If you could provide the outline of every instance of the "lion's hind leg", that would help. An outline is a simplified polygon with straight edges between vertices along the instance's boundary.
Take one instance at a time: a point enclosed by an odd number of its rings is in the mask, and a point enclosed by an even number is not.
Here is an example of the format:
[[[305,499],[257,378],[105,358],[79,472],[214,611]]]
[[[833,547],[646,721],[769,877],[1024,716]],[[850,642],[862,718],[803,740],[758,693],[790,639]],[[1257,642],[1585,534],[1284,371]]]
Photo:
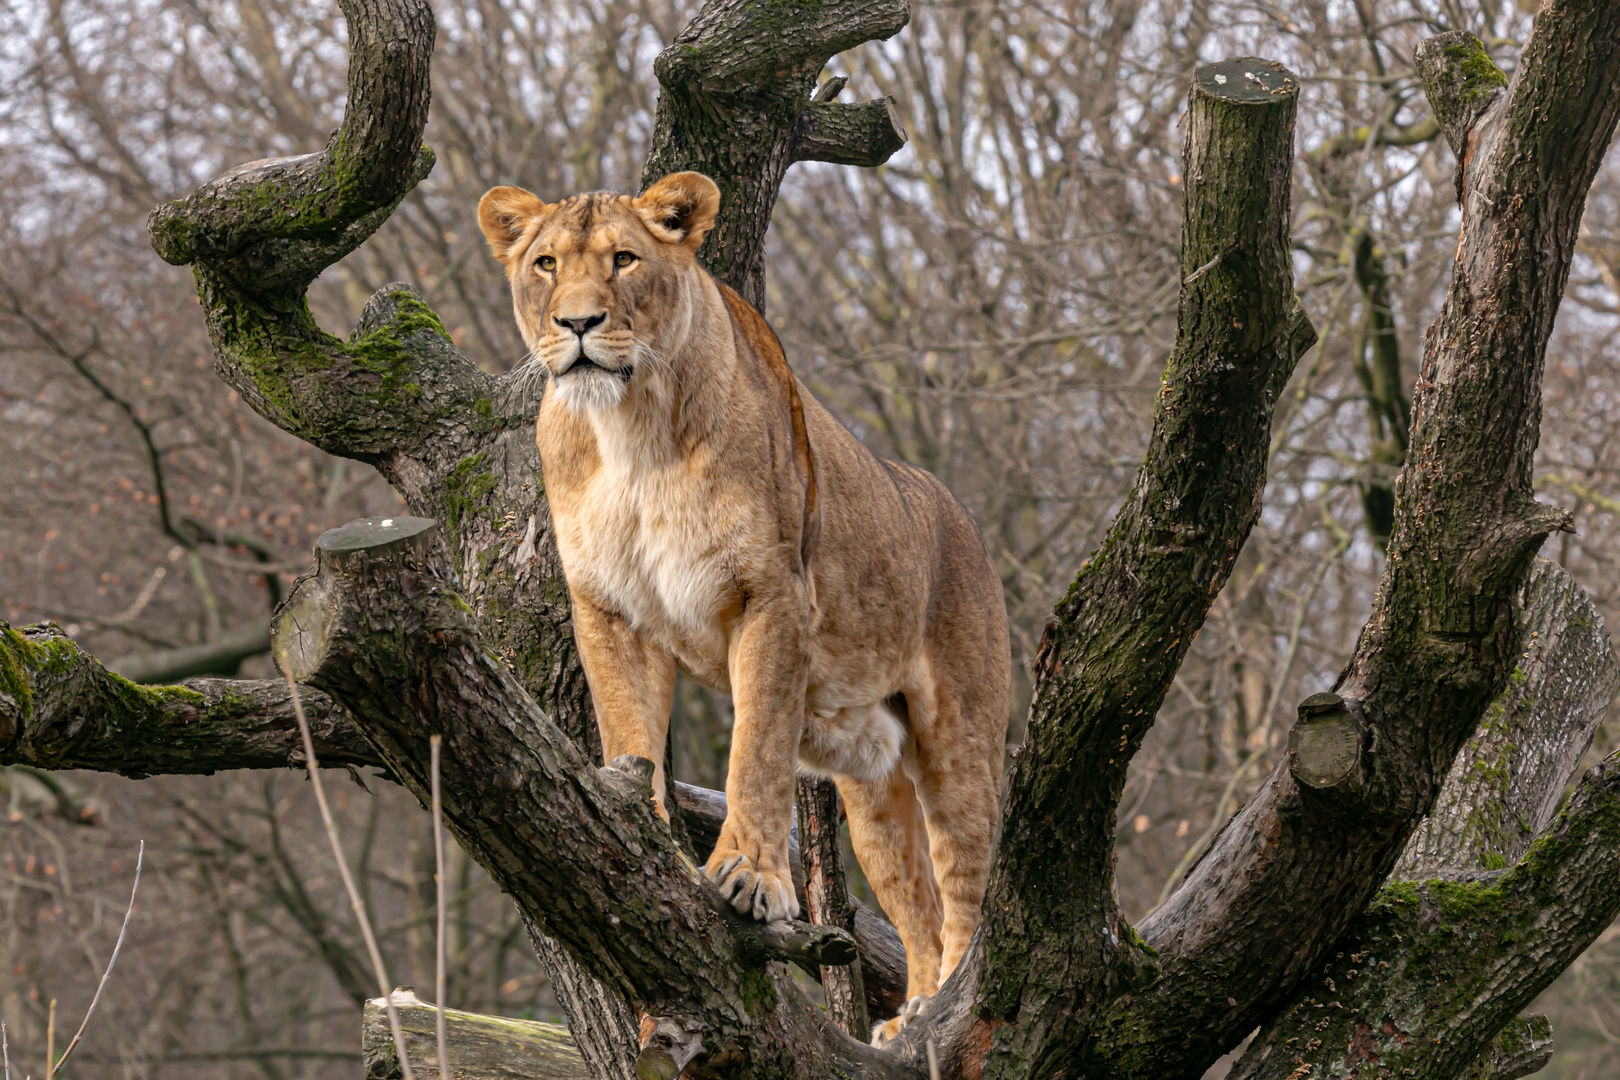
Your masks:
[[[1005,680],[998,686],[993,669],[980,680],[952,679],[953,672],[939,673],[931,711],[912,707],[916,757],[904,765],[913,772],[930,842],[930,854],[942,903],[940,983],[945,981],[959,964],[982,920],[982,907],[998,823],[1006,708]]]
[[[882,1045],[916,1014],[918,1007],[937,990],[941,952],[940,935],[942,910],[930,856],[926,824],[912,782],[899,767],[882,780],[862,781],[839,775],[836,781],[845,805],[855,855],[882,908],[899,932],[907,957],[907,1006],[899,1016],[873,1027],[873,1044]]]

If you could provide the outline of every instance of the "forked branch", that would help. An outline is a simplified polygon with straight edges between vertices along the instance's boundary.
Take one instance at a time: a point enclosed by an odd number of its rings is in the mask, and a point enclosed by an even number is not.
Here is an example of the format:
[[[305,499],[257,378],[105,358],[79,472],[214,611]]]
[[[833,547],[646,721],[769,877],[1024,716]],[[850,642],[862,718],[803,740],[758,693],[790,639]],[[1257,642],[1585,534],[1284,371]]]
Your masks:
[[[1119,915],[1113,896],[1114,818],[1128,763],[1150,726],[1183,658],[1259,513],[1273,404],[1314,334],[1295,297],[1288,251],[1289,183],[1297,86],[1294,76],[1272,61],[1246,57],[1198,69],[1187,118],[1181,296],[1177,344],[1165,371],[1148,452],[1126,505],[1054,614],[1035,663],[1037,683],[1028,736],[1012,775],[1000,856],[992,878],[983,937],[984,980],[970,1009],[971,987],[947,988],[955,1009],[936,1021],[943,1028],[976,1027],[984,1033],[942,1038],[942,1045],[982,1044],[996,1025],[996,1042],[984,1064],[986,1076],[1041,1076],[1065,1066],[1105,1074],[1109,1046],[1092,1035],[1093,1010],[1124,987],[1152,978],[1156,963]]]
[[[1541,6],[1513,86],[1500,104],[1456,114],[1446,102],[1454,85],[1495,88],[1501,77],[1444,79],[1425,71],[1442,124],[1478,124],[1460,133],[1465,204],[1462,235],[1446,305],[1428,334],[1383,581],[1354,658],[1336,688],[1359,741],[1358,767],[1328,786],[1303,783],[1285,761],[1227,827],[1181,889],[1144,921],[1139,931],[1163,955],[1164,973],[1154,991],[1122,1006],[1114,1023],[1134,1040],[1153,1040],[1149,1058],[1161,1075],[1180,1075],[1200,1068],[1164,1037],[1164,1025],[1197,1024],[1231,1047],[1263,1020],[1367,905],[1399,856],[1408,835],[1431,806],[1454,757],[1514,668],[1513,598],[1547,532],[1567,526],[1568,514],[1533,501],[1530,468],[1539,432],[1543,357],[1572,255],[1586,194],[1620,119],[1620,9],[1602,0],[1551,0]],[[1458,50],[1449,45],[1438,54],[1469,70],[1489,61],[1482,48]]]
[[[1551,1054],[1552,1036],[1544,1017],[1507,1022],[1564,969],[1620,911],[1620,761],[1612,757],[1585,778],[1566,812],[1555,823],[1554,812],[1570,775],[1588,747],[1620,680],[1620,663],[1592,598],[1559,565],[1540,558],[1514,605],[1516,669],[1455,762],[1430,815],[1409,842],[1391,885],[1385,887],[1334,947],[1333,956],[1300,985],[1288,1006],[1261,1030],[1234,1071],[1233,1080],[1283,1080],[1309,1065],[1312,1075],[1329,1075],[1337,1063],[1378,1065],[1395,1076],[1450,1078],[1481,1054],[1481,1076],[1504,1080]]]
[[[790,8],[744,0],[711,0],[653,65],[661,86],[652,150],[643,172],[644,186],[674,171],[692,169],[713,177],[722,191],[720,215],[700,254],[707,267],[760,310],[765,310],[764,240],[781,181],[794,161],[815,160],[873,167],[884,163],[907,139],[889,98],[852,105],[811,98],[819,72],[831,57],[867,41],[891,38],[910,20],[907,0],[849,0]]]

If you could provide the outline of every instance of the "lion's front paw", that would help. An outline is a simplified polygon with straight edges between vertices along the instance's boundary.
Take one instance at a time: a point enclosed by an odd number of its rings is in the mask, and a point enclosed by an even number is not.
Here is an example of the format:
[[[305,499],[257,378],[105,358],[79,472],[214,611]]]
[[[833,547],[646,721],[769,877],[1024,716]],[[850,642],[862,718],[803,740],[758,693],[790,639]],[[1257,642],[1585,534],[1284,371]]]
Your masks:
[[[916,1019],[926,1014],[930,998],[919,995],[909,999],[897,1015],[889,1020],[874,1026],[872,1030],[871,1045],[878,1048],[882,1048],[894,1040],[903,1028]]]
[[[753,858],[735,848],[723,849],[717,847],[706,864],[705,876],[738,911],[765,922],[777,921],[798,917],[800,909],[789,872],[785,870],[760,869]]]

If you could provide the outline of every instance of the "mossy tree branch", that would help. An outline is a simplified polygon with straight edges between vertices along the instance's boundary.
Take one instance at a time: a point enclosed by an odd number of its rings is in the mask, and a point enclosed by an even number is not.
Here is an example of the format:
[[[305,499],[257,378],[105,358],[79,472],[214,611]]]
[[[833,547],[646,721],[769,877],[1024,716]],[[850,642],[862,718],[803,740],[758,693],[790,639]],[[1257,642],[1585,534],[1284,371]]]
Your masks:
[[[1481,1067],[1494,1072],[1492,1043],[1510,1052],[1523,1037],[1509,1025],[1620,913],[1620,754],[1588,770],[1563,813],[1514,866],[1502,871],[1385,886],[1335,946],[1334,956],[1304,982],[1299,998],[1258,1036],[1232,1074],[1233,1080],[1285,1080],[1288,1076],[1381,1075],[1451,1080],[1484,1056]]]
[[[1035,662],[1037,683],[1028,736],[1012,775],[1000,855],[992,876],[980,954],[957,971],[935,1016],[906,1039],[915,1054],[936,1031],[942,1046],[976,1047],[986,1076],[1044,1076],[1066,1068],[1111,1073],[1090,1057],[1095,1009],[1122,990],[1151,976],[1156,964],[1118,913],[1113,894],[1114,815],[1129,763],[1259,511],[1272,406],[1314,333],[1300,313],[1292,285],[1286,230],[1297,82],[1275,62],[1246,58],[1199,68],[1187,120],[1181,299],[1177,344],[1163,379],[1151,442],[1133,491],[1104,541],[1058,607]]]
[[[136,778],[166,774],[209,774],[226,769],[303,767],[303,755],[291,702],[283,684],[200,678],[181,686],[144,687],[108,671],[53,624],[16,629],[0,621],[0,765],[22,764],[42,769],[92,769]],[[317,690],[304,700],[319,758],[326,765],[380,765],[380,758],[350,722],[346,712]]]
[[[543,496],[531,426],[534,403],[522,387],[484,374],[457,350],[437,318],[408,284],[389,284],[372,297],[347,341],[326,333],[314,321],[303,295],[313,277],[363,242],[432,166],[432,154],[420,142],[427,115],[434,21],[424,0],[343,0],[350,35],[349,100],[344,120],[321,154],[247,164],[154,211],[149,221],[154,247],[170,263],[192,264],[220,375],[267,419],[329,452],[374,464],[414,510],[440,519],[463,572],[466,596],[486,622],[491,643],[572,736],[591,746],[594,736]]]
[[[1469,149],[1469,138],[1483,115],[1492,105],[1504,99],[1509,80],[1491,59],[1481,42],[1467,31],[1451,31],[1431,37],[1420,43],[1414,53],[1414,63],[1441,130],[1459,161],[1464,161]]]
[[[1143,921],[1140,932],[1165,955],[1161,991],[1120,1012],[1116,1023],[1135,1040],[1148,1038],[1156,1019],[1194,1017],[1232,1046],[1265,1017],[1368,903],[1397,860],[1411,830],[1431,806],[1450,763],[1514,668],[1512,601],[1547,532],[1567,526],[1566,512],[1534,502],[1529,473],[1540,422],[1542,364],[1588,189],[1620,118],[1620,11],[1598,0],[1554,0],[1541,7],[1513,89],[1499,107],[1473,114],[1484,126],[1466,133],[1465,189],[1480,196],[1467,211],[1447,303],[1428,335],[1383,582],[1354,658],[1337,686],[1363,740],[1360,770],[1326,791],[1299,784],[1285,762],[1270,776],[1172,898]],[[1161,1075],[1183,1075],[1194,1066],[1160,1040],[1150,1058]],[[1443,103],[1435,103],[1443,124],[1453,120]],[[1455,59],[1472,65],[1483,52]],[[1168,978],[1184,989],[1166,994]],[[1248,997],[1223,992],[1242,985]]]
[[[1571,962],[1620,911],[1620,858],[1615,847],[1620,812],[1612,758],[1602,779],[1590,773],[1565,818],[1553,821],[1566,781],[1589,745],[1620,680],[1620,663],[1591,597],[1557,564],[1539,559],[1515,602],[1515,671],[1454,763],[1430,815],[1408,843],[1395,877],[1334,947],[1334,958],[1300,985],[1290,1005],[1261,1030],[1233,1074],[1235,1080],[1282,1080],[1308,1064],[1311,1076],[1333,1076],[1336,1069],[1383,1069],[1397,1076],[1451,1078],[1476,1052],[1480,1079],[1523,1074],[1524,1025],[1546,1025],[1542,1017],[1502,1025]],[[1537,1061],[1552,1053],[1551,1030],[1529,1039]],[[1472,913],[1463,925],[1451,925],[1463,905]],[[1530,854],[1538,832],[1543,853]],[[1578,833],[1577,851],[1565,842]]]
[[[301,769],[305,766],[290,696],[284,680],[194,679],[180,686],[144,687],[110,672],[52,623],[15,629],[0,621],[0,765],[18,764],[46,770],[84,769],[140,778],[158,775],[207,774],[234,769]],[[881,917],[846,893],[848,920],[839,922],[858,942],[869,1009],[875,1014],[892,1014],[905,999],[905,956],[896,931]],[[300,692],[322,765],[385,768],[381,757],[356,727],[347,711],[318,689],[305,685]],[[727,811],[724,793],[676,783],[675,796],[699,860],[711,850]],[[799,857],[794,843],[790,855],[796,866]]]

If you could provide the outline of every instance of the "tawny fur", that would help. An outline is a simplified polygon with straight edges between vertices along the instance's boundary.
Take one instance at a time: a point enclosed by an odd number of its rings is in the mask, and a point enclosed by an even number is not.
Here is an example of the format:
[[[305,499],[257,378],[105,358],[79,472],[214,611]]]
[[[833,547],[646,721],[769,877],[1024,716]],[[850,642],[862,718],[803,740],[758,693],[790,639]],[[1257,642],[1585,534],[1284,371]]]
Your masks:
[[[676,667],[733,698],[735,715],[728,783],[728,815],[705,872],[736,907],[765,920],[797,915],[787,847],[796,767],[834,777],[845,803],[857,859],[907,947],[909,1009],[874,1032],[876,1042],[889,1038],[955,968],[978,925],[997,817],[1010,676],[1007,625],[1000,583],[972,520],[937,480],[919,469],[876,459],[792,376],[775,335],[757,312],[700,267],[695,254],[714,221],[720,193],[706,176],[680,172],[640,196],[589,194],[549,204],[518,188],[493,188],[479,204],[480,222],[511,283],[518,326],[548,381],[536,427],[544,480],[573,606],[575,632],[601,731],[605,759],[629,753],[662,763]],[[660,763],[653,790],[665,791]]]

